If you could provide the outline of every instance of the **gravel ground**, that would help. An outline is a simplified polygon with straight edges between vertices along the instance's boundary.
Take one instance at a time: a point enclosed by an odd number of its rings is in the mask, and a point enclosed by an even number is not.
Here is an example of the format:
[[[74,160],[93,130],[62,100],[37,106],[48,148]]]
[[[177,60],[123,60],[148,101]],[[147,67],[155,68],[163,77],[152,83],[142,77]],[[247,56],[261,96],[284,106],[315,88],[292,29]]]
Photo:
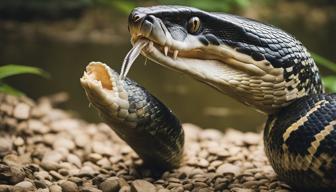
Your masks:
[[[43,98],[36,102],[24,97],[19,98],[0,94],[0,192],[7,191],[27,191],[74,192],[78,191],[89,192],[109,192],[120,191],[125,192],[178,191],[230,191],[239,192],[268,191],[284,192],[291,191],[290,187],[284,183],[279,181],[267,160],[263,151],[261,135],[253,133],[244,133],[234,130],[228,130],[224,133],[211,129],[204,130],[192,124],[183,124],[186,136],[184,161],[179,168],[161,173],[154,171],[142,166],[142,162],[134,152],[124,142],[120,140],[106,124],[91,124],[73,117],[68,112],[52,107],[56,103],[62,101],[62,96],[50,98]]]

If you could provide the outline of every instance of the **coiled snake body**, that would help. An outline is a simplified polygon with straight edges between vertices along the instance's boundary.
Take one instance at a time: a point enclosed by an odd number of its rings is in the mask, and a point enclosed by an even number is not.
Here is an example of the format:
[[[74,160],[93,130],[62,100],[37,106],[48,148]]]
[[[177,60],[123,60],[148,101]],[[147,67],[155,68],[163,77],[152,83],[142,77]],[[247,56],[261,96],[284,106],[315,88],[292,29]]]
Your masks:
[[[304,46],[292,36],[277,28],[256,21],[233,15],[216,13],[209,13],[195,8],[175,6],[157,6],[145,8],[137,8],[132,11],[129,17],[129,29],[131,36],[131,41],[134,45],[139,40],[148,42],[142,50],[142,55],[163,66],[188,74],[194,78],[205,83],[253,108],[269,115],[264,132],[265,151],[274,169],[280,178],[298,190],[336,190],[336,159],[335,155],[336,145],[336,94],[325,94],[323,88],[318,70],[314,61]],[[180,148],[169,148],[180,154]]]

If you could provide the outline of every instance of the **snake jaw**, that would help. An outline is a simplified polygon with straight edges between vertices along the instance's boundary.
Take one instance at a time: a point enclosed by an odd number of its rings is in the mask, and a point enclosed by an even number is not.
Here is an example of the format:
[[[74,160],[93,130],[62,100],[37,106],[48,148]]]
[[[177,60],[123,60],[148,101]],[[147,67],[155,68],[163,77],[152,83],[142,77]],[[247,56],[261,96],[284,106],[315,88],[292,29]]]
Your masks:
[[[97,108],[108,113],[118,119],[123,120],[127,117],[127,112],[130,106],[128,99],[128,94],[126,90],[122,86],[123,81],[119,79],[119,75],[115,72],[111,70],[107,65],[99,62],[91,62],[87,67],[85,72],[80,80],[81,84],[85,91],[90,102]]]

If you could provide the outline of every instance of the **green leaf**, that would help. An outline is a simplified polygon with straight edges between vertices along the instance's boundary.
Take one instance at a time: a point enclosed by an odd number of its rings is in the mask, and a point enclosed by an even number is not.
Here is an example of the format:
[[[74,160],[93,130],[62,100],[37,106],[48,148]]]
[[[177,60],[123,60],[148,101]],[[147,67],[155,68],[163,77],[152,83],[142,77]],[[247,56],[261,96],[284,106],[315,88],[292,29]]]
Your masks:
[[[0,67],[0,79],[2,79],[11,76],[21,74],[33,74],[41,76],[47,78],[51,77],[50,76],[48,73],[41,69],[34,67],[20,65],[16,65],[10,64],[8,65],[7,65]]]
[[[115,7],[120,11],[126,14],[129,14],[134,7],[136,7],[136,5],[134,3],[126,1],[111,1],[112,5]]]
[[[333,62],[315,53],[311,52],[311,54],[316,62],[321,65],[331,70],[336,73],[336,63]]]
[[[332,92],[336,92],[336,76],[326,76],[328,77],[324,77],[323,80],[324,85],[327,89],[327,90]]]
[[[6,84],[0,82],[0,92],[13,95],[16,96],[20,96],[25,94],[20,91]]]

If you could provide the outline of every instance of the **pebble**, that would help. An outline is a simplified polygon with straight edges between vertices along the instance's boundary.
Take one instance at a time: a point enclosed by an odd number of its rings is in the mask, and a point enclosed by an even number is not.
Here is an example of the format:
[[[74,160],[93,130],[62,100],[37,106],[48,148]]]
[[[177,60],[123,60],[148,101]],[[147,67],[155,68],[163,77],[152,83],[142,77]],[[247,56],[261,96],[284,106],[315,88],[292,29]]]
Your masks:
[[[58,185],[56,184],[54,184],[50,186],[49,187],[50,192],[62,192],[62,188]]]
[[[100,189],[104,192],[115,192],[119,191],[121,187],[120,186],[118,180],[119,179],[112,177],[114,178],[109,178],[107,179],[99,185],[99,189]]]
[[[82,163],[79,157],[73,154],[69,154],[67,157],[67,161],[77,166],[77,167],[81,167]]]
[[[26,192],[35,191],[35,187],[34,186],[31,182],[27,181],[23,181],[21,182],[16,184],[14,187],[13,191],[18,192]]]
[[[241,170],[240,167],[239,167],[232,164],[226,163],[221,165],[217,168],[216,173],[217,173],[222,175],[227,173],[231,173],[235,175],[239,175]]]
[[[43,134],[47,133],[49,130],[49,128],[42,122],[38,120],[32,119],[31,118],[28,122],[28,129],[33,131],[34,132],[38,133]]]
[[[11,139],[6,137],[0,137],[0,157],[4,156],[12,151],[13,143]]]
[[[56,163],[60,161],[64,158],[62,154],[60,152],[56,151],[50,151],[46,153],[43,157],[42,162],[54,162]]]
[[[16,105],[13,112],[13,116],[17,118],[18,119],[23,120],[28,119],[28,118],[30,114],[30,106],[28,104],[22,103],[20,103]]]
[[[187,191],[192,192],[221,191],[226,192],[235,191],[239,192],[262,191],[290,192],[291,188],[282,182],[278,181],[276,175],[269,164],[263,150],[260,134],[250,133],[243,133],[239,131],[230,129],[225,133],[212,129],[204,130],[197,126],[190,124],[183,125],[186,137],[186,143],[185,158],[180,167],[167,171],[161,174],[147,168],[142,167],[142,161],[106,124],[89,124],[73,117],[62,110],[53,108],[51,103],[46,97],[36,104],[11,97],[8,103],[0,104],[0,126],[11,127],[17,127],[9,134],[0,130],[0,176],[1,180],[0,191],[28,191],[51,192],[72,191],[95,192],[116,191],[125,192],[158,191],[162,192],[171,191]],[[26,104],[29,108],[28,117],[24,117],[23,109],[22,104]]]
[[[89,141],[90,143],[90,137],[88,135],[82,134],[80,134],[76,136],[75,139],[75,143],[78,147],[82,147],[82,148],[86,146],[88,143]]]
[[[13,186],[12,185],[0,184],[0,192],[9,192],[13,191]]]
[[[74,182],[68,181],[63,181],[65,182],[61,183],[62,192],[76,192],[78,191],[78,187]]]
[[[42,180],[51,180],[52,179],[48,172],[46,171],[38,171],[40,172],[35,172],[34,175],[37,179]]]
[[[156,190],[155,186],[149,182],[145,180],[136,180],[131,183],[131,192],[155,192]]]
[[[14,145],[17,146],[22,146],[24,144],[24,140],[20,137],[17,137],[14,141]]]
[[[70,150],[74,149],[75,145],[73,141],[69,139],[64,138],[60,138],[58,139],[54,142],[53,147],[54,149],[63,148]]]

